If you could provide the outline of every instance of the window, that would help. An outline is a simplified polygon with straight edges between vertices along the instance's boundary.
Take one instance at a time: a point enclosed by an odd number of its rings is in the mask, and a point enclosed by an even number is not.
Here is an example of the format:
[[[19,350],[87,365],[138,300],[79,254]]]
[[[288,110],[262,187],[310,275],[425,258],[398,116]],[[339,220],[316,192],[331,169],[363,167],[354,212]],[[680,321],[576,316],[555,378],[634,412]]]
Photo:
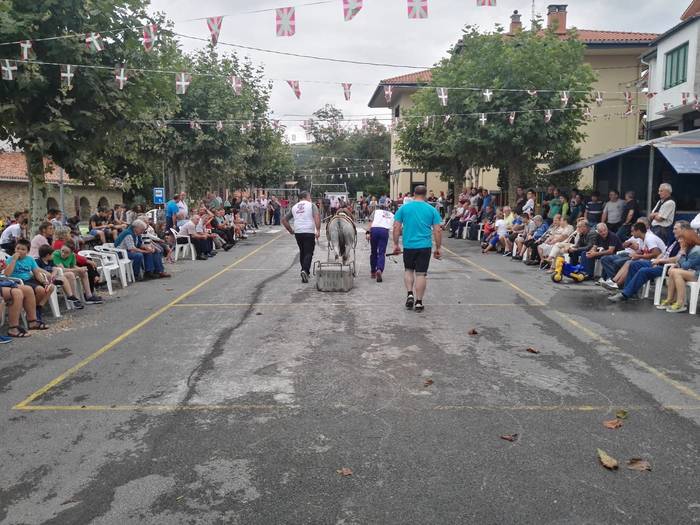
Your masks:
[[[688,46],[689,47],[687,42],[666,54],[664,89],[668,89],[686,82],[687,78]]]
[[[400,116],[400,105],[397,105],[394,109],[394,116],[395,118],[399,118]]]

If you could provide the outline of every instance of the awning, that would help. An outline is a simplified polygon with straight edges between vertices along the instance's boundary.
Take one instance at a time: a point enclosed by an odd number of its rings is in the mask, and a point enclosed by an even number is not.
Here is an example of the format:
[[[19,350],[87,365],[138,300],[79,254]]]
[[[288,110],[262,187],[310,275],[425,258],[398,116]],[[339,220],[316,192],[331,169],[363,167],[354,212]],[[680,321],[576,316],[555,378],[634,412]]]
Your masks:
[[[667,160],[678,174],[700,174],[700,148],[692,147],[659,147],[658,150]]]
[[[640,143],[617,150],[598,155],[578,162],[551,172],[547,175],[551,175],[580,170],[597,164],[646,147],[648,144],[644,143]]]

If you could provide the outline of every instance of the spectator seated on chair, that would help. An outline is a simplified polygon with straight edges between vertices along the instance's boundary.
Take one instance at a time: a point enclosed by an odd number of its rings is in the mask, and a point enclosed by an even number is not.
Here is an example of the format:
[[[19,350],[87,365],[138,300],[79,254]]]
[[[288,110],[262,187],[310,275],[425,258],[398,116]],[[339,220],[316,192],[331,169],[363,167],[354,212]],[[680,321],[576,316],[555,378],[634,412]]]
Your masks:
[[[100,245],[113,240],[112,230],[108,222],[110,214],[110,210],[103,208],[99,208],[96,214],[90,217],[89,222],[89,229],[90,227],[89,235],[99,239]]]
[[[452,214],[449,222],[450,230],[450,234],[449,238],[455,238],[460,227],[460,220],[466,212],[467,208],[466,203],[466,199],[460,199],[459,206],[455,208]]]
[[[652,281],[662,276],[664,264],[677,264],[680,247],[679,240],[684,230],[691,230],[690,226],[687,221],[679,221],[674,224],[673,230],[675,241],[669,245],[661,256],[650,260],[642,259],[630,261],[628,273],[624,286],[620,292],[607,298],[612,302],[622,302],[636,297],[638,293],[648,281]]]
[[[101,304],[105,301],[91,291],[88,269],[85,267],[78,266],[77,260],[77,256],[74,250],[75,246],[72,240],[67,240],[60,249],[53,251],[52,260],[54,266],[63,268],[64,275],[67,276],[73,274],[76,280],[80,280],[85,294],[85,302],[88,304]]]
[[[543,263],[550,263],[551,261],[549,257],[552,250],[558,243],[566,242],[572,234],[574,230],[573,226],[568,224],[568,220],[558,213],[553,216],[553,224],[558,224],[545,241],[538,246],[539,256]],[[550,201],[550,206],[556,201]]]
[[[566,250],[562,250],[563,253],[569,253],[571,264],[576,265],[580,263],[582,255],[591,250],[595,242],[596,236],[596,232],[591,229],[587,221],[581,216],[577,221],[577,232],[573,242]]]
[[[28,224],[28,220],[24,218],[22,212],[15,212],[15,221],[4,229],[0,237],[0,249],[11,255],[14,253],[14,248],[18,239],[25,238],[25,232]]]
[[[228,251],[234,246],[235,242],[234,237],[235,233],[231,226],[228,223],[225,217],[225,211],[221,208],[214,211],[214,216],[210,224],[213,232],[223,239],[225,244],[223,246],[224,251]]]
[[[635,261],[656,259],[666,251],[666,245],[661,239],[652,232],[647,229],[647,225],[643,222],[639,221],[632,226],[632,237],[622,245],[636,242],[639,249],[629,254],[629,258],[616,273],[611,282],[607,281],[603,282],[602,286],[607,289],[616,292],[623,286],[626,281],[631,264]]]
[[[595,263],[597,259],[614,254],[622,249],[622,244],[617,235],[609,231],[605,223],[599,223],[596,227],[596,234],[594,244],[590,250],[581,254],[580,265],[584,266],[586,275],[591,279],[594,275]]]
[[[142,235],[147,230],[147,224],[139,219],[137,219],[117,237],[114,247],[127,250],[127,254],[133,265],[134,274],[137,280],[164,278],[171,277],[164,270],[162,255],[155,247],[149,244],[145,244]],[[142,270],[144,271],[143,277]]]
[[[548,229],[548,226],[540,215],[536,215],[533,219],[526,223],[526,227],[522,234],[517,237],[514,242],[513,260],[518,261],[522,261],[526,251],[544,235]],[[524,216],[529,216],[526,212]]]
[[[39,268],[46,272],[51,282],[62,287],[65,294],[71,305],[76,309],[83,309],[84,307],[81,301],[76,295],[77,287],[75,274],[68,272],[64,272],[62,279],[60,275],[60,269],[54,265],[53,259],[54,249],[48,245],[44,245],[39,248],[39,256],[35,259]]]
[[[598,283],[609,289],[616,289],[617,287],[614,278],[622,268],[631,258],[635,254],[641,254],[643,251],[644,234],[635,226],[632,231],[633,236],[622,244],[623,249],[612,254],[601,257],[601,264],[603,269],[601,278]],[[611,231],[609,235],[614,235]]]
[[[496,218],[494,225],[495,229],[492,233],[490,233],[482,245],[482,254],[486,254],[490,251],[496,251],[498,247],[502,247],[504,251],[509,233],[507,224],[502,211],[497,211]]]
[[[39,225],[37,236],[36,234],[31,240],[29,256],[36,258],[39,257],[39,250],[41,246],[50,245],[53,241],[54,228],[51,222],[44,222]]]
[[[65,228],[56,230],[52,246],[54,250],[59,250],[64,244],[68,244],[75,254],[78,267],[87,269],[90,285],[90,291],[84,290],[86,295],[94,295],[96,287],[100,282],[100,274],[96,263],[80,255],[79,255],[77,247],[79,244],[71,234],[70,230]]]
[[[181,226],[179,232],[182,235],[188,235],[192,244],[195,248],[197,255],[197,260],[206,260],[211,256],[215,255],[213,243],[209,235],[202,231],[199,226],[200,218],[198,215],[194,215],[192,218]],[[177,239],[178,242],[186,242],[186,239]]]
[[[36,313],[34,326],[29,329],[46,329],[46,325],[43,322],[42,311],[43,307],[49,300],[55,288],[46,278],[46,274],[37,266],[36,260],[28,255],[30,244],[26,239],[19,239],[16,244],[14,255],[6,257],[6,264],[5,275],[15,278],[20,279],[24,282],[23,292],[28,293],[27,287],[32,290],[35,296],[36,306]]]
[[[685,304],[686,296],[686,284],[689,282],[697,282],[700,275],[700,239],[696,233],[691,230],[682,230],[680,241],[681,249],[676,266],[670,269],[668,274],[667,297],[657,308],[664,309],[670,313],[678,313],[688,311]]]
[[[36,315],[36,309],[35,296],[33,290],[28,286],[23,286],[0,275],[0,300],[3,300],[8,310],[8,317],[9,325],[7,333],[8,337],[13,338],[22,338],[29,337],[28,333],[20,323],[21,310],[24,309],[27,317],[27,321],[30,328],[39,329],[40,324],[37,320]],[[0,272],[3,272],[5,268],[5,262],[3,259],[0,263]]]

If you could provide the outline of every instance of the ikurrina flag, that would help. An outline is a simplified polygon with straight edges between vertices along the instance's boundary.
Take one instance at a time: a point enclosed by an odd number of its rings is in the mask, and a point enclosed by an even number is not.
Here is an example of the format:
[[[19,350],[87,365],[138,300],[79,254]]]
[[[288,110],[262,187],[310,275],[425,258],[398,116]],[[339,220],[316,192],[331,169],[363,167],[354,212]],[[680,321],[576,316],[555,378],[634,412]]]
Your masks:
[[[224,125],[222,121],[217,121],[216,128],[217,131],[220,132],[224,130]]]
[[[352,20],[363,7],[363,0],[343,0],[343,6],[344,20],[348,21]]]
[[[191,74],[185,72],[181,72],[176,75],[176,83],[175,81],[176,89],[176,94],[181,95],[185,95],[189,86],[191,82]]]
[[[295,7],[288,7],[286,8],[278,8],[276,11],[276,33],[278,37],[289,36],[293,36],[295,33]]]
[[[1,75],[3,80],[15,80],[15,73],[18,68],[15,62],[5,59],[0,63],[0,68],[2,75]]]
[[[211,38],[213,45],[217,44],[222,25],[223,18],[221,15],[217,17],[213,17],[207,18],[207,25],[209,30],[211,34]]]
[[[67,88],[69,91],[73,86],[72,82],[75,75],[75,66],[69,64],[65,64],[60,66],[60,73],[61,83],[62,87]]]
[[[384,86],[384,93],[385,99],[387,103],[391,103],[392,96],[393,94],[393,90],[392,86]]]
[[[545,111],[544,118],[545,123],[549,123],[551,120],[553,115],[552,110],[549,110],[549,109]]]
[[[116,84],[119,90],[123,90],[128,81],[128,73],[126,67],[122,65],[122,66],[116,68],[115,73],[115,78]]]
[[[142,41],[145,51],[150,52],[153,48],[156,39],[157,33],[157,24],[151,24],[143,27],[143,32]]]
[[[442,87],[438,87],[437,90],[437,94],[439,99],[442,106],[445,107],[448,105],[448,92],[447,88]]]
[[[300,85],[299,81],[293,80],[288,80],[287,82],[288,84],[292,89],[297,99],[300,99],[301,95]]]
[[[95,53],[100,52],[104,49],[104,44],[103,46],[102,38],[100,34],[95,32],[87,33],[87,36],[85,40],[87,48]]]
[[[29,60],[32,53],[32,42],[29,40],[22,40],[19,42],[20,50],[20,59],[25,61]]]
[[[477,6],[496,6],[497,4],[497,0],[476,0]]]
[[[408,14],[408,19],[421,19],[428,18],[428,0],[407,0]]]
[[[342,83],[342,88],[343,86],[345,100],[348,101],[351,99],[351,88],[352,84],[350,83]]]
[[[235,95],[240,95],[242,91],[242,87],[243,87],[241,78],[234,75],[232,75],[228,77],[229,83]]]

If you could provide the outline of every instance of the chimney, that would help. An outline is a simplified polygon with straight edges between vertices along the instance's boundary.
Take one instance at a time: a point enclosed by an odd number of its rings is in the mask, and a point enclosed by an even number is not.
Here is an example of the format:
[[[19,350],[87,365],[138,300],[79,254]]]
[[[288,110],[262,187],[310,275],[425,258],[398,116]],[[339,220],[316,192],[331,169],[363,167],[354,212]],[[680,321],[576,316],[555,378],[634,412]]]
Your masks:
[[[514,34],[522,31],[523,25],[521,20],[521,16],[516,9],[511,16],[510,34]]]
[[[556,4],[548,5],[548,17],[547,24],[548,28],[554,30],[556,34],[566,34],[567,28],[567,5]]]

